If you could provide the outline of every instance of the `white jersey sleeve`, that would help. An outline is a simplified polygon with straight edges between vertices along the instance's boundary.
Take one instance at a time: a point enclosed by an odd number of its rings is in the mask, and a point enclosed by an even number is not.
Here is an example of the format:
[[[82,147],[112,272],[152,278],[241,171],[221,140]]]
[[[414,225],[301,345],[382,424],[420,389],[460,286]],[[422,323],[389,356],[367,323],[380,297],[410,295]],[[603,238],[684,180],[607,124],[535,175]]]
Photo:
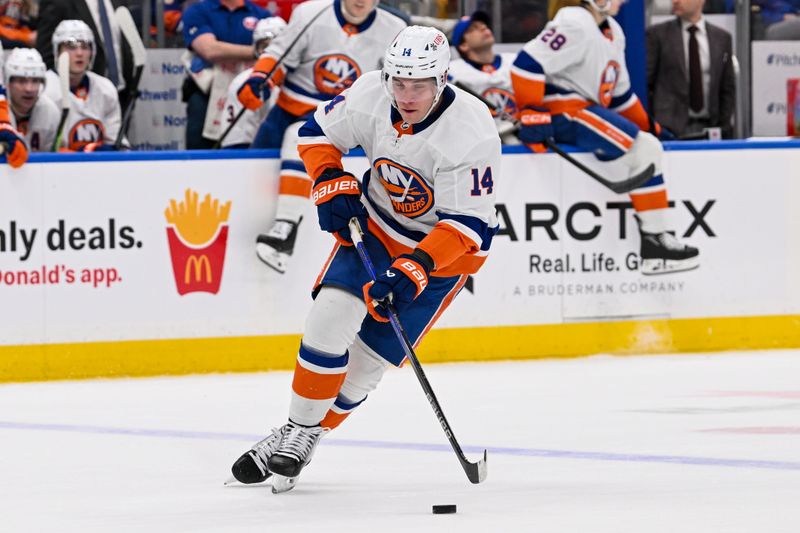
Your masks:
[[[273,105],[279,91],[276,87],[272,92],[269,101],[255,111],[245,110],[240,118],[230,130],[222,143],[223,148],[241,145],[250,145],[255,137],[259,127]],[[253,69],[249,68],[237,75],[230,84],[228,89],[221,119],[223,131],[232,125],[244,108],[237,97],[238,90],[249,76]]]
[[[523,51],[532,57],[540,64],[547,75],[553,75],[581,62],[585,54],[586,47],[588,42],[585,25],[578,23],[573,16],[569,16],[570,10],[562,8],[552,21],[548,22],[543,31],[534,39],[530,41],[523,47]]]

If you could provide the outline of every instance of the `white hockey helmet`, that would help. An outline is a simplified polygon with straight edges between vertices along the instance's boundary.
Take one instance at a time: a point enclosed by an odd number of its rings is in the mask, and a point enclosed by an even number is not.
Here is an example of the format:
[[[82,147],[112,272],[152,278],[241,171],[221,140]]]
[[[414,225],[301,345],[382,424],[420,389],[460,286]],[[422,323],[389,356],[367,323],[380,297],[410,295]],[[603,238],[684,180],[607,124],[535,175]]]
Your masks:
[[[437,91],[431,108],[423,119],[433,110],[446,86],[450,57],[450,46],[444,34],[436,28],[421,26],[407,26],[396,37],[385,53],[382,74],[383,87],[392,104],[396,109],[397,105],[392,88],[392,77],[416,79],[434,78]]]
[[[89,43],[91,50],[91,55],[89,64],[90,68],[93,63],[95,55],[95,50],[94,35],[90,27],[84,22],[80,20],[71,19],[69,20],[64,20],[58,24],[53,33],[52,38],[52,42],[55,61],[57,62],[60,46],[65,43],[71,43],[84,42]]]
[[[608,13],[611,8],[612,0],[606,0],[603,6],[598,5],[596,0],[580,0],[584,3],[588,4],[595,11],[600,14],[604,14]]]
[[[264,39],[273,39],[283,31],[287,27],[287,23],[282,18],[277,16],[260,19],[256,25],[253,34],[253,45]]]
[[[40,54],[36,49],[28,48],[16,48],[11,50],[6,59],[3,69],[5,85],[7,88],[12,77],[33,78],[40,79],[44,82],[46,78],[46,66]]]

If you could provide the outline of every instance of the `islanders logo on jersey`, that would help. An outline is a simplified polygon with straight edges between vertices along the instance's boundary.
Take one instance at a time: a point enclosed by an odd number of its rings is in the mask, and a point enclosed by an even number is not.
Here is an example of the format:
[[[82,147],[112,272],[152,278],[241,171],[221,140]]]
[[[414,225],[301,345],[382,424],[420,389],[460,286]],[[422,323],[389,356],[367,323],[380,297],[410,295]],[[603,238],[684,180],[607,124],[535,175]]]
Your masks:
[[[350,87],[361,74],[361,70],[356,62],[348,56],[341,54],[328,54],[320,58],[315,62],[313,70],[314,74],[314,82],[318,91],[323,94],[333,96],[337,95],[346,89]]]
[[[492,106],[490,110],[493,117],[500,115],[503,112],[510,115],[516,114],[517,108],[513,93],[504,89],[496,87],[492,87],[484,91],[482,95]]]
[[[69,131],[67,137],[67,147],[72,150],[78,150],[93,142],[104,139],[105,135],[105,131],[101,121],[94,119],[81,119],[72,126]]]
[[[419,173],[387,158],[380,158],[375,160],[373,166],[377,172],[381,183],[387,191],[395,212],[410,218],[416,218],[428,212],[433,205],[434,201],[433,192]]]
[[[616,85],[621,71],[620,66],[616,61],[610,61],[604,69],[601,75],[598,99],[598,103],[607,108],[611,103]]]

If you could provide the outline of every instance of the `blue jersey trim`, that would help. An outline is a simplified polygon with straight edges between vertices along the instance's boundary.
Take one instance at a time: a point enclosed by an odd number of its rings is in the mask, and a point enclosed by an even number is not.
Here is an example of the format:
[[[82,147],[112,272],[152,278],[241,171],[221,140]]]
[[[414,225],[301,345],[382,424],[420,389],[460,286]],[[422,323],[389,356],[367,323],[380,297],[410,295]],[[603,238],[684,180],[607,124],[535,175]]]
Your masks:
[[[312,114],[305,123],[301,127],[298,133],[299,137],[318,137],[325,136],[324,132],[321,127],[315,119],[315,118]]]
[[[305,165],[301,161],[295,160],[281,160],[281,170],[294,170],[306,173]]]
[[[609,108],[613,109],[618,107],[624,104],[632,97],[633,93],[632,86],[623,95],[612,97],[611,101],[609,105]]]
[[[314,93],[307,90],[287,80],[285,80],[283,84],[285,87],[297,93],[307,97],[313,98],[324,101],[330,100],[330,95],[324,95],[321,93]]]
[[[476,62],[466,58],[463,58],[465,62],[477,70],[483,72],[483,68],[484,68],[486,64]],[[502,55],[496,54],[491,64],[492,68],[496,71],[500,68],[502,61]]]
[[[518,53],[513,65],[523,70],[536,74],[546,74],[541,64],[531,56],[523,50]]]

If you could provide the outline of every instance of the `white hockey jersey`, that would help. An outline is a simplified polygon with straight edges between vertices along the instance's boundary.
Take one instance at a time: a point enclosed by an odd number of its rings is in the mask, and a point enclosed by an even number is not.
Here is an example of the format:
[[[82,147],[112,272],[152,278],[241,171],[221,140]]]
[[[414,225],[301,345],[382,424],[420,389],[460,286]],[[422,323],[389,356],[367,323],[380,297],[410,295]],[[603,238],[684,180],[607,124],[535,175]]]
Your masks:
[[[255,137],[259,127],[274,104],[279,90],[273,90],[268,102],[255,111],[245,110],[241,118],[235,124],[222,142],[222,148],[245,144],[249,146]],[[252,72],[253,68],[248,68],[236,76],[231,82],[228,89],[222,116],[222,131],[226,130],[233,122],[243,108],[236,94]]]
[[[497,117],[504,112],[512,116],[518,111],[514,97],[510,75],[511,67],[517,54],[509,53],[496,54],[493,64],[481,65],[465,59],[458,59],[451,61],[448,73],[449,79],[453,82],[463,84],[482,96],[488,102],[492,104],[492,116]]]
[[[44,152],[51,151],[55,140],[57,130],[60,119],[60,110],[52,100],[42,93],[34,105],[28,117],[20,120],[12,109],[10,113],[11,125],[22,134],[30,150],[36,152]]]
[[[512,76],[518,105],[543,105],[555,113],[579,109],[595,104],[618,110],[628,107],[638,100],[631,89],[630,80],[625,60],[625,36],[619,24],[609,16],[601,28],[587,9],[582,7],[566,7],[559,10],[556,16],[537,37],[525,44],[512,66]]]
[[[363,148],[372,166],[364,177],[362,200],[370,216],[370,232],[379,238],[394,256],[409,252],[425,239],[422,247],[434,260],[437,268],[432,275],[447,276],[476,272],[485,259],[498,224],[494,207],[496,179],[500,176],[501,147],[493,121],[484,104],[469,94],[448,85],[442,94],[438,107],[422,123],[405,126],[399,114],[392,106],[381,84],[381,71],[372,71],[359,78],[352,87],[326,104],[321,104],[300,132],[299,148],[310,175],[316,177],[332,159],[358,146]],[[425,237],[438,230],[439,238],[431,240]]]
[[[121,126],[121,112],[117,90],[109,79],[88,71],[78,91],[81,97],[71,92],[68,96],[71,100],[69,113],[62,138],[62,146],[71,150],[78,150],[88,144],[100,140],[107,144],[111,144],[115,142]],[[58,76],[54,71],[47,71],[46,76],[45,94],[60,108],[62,99]]]
[[[383,54],[395,37],[406,25],[402,19],[380,8],[375,9],[365,21],[357,26],[348,23],[342,14],[340,0],[312,0],[299,4],[293,11],[287,28],[272,41],[261,57],[270,57],[269,71],[306,26],[311,24],[285,58],[273,79],[277,83],[283,84],[276,104],[294,116],[301,116],[313,110],[320,102],[328,100],[350,86],[362,73],[381,68]],[[315,16],[323,10],[326,11],[312,22]]]

